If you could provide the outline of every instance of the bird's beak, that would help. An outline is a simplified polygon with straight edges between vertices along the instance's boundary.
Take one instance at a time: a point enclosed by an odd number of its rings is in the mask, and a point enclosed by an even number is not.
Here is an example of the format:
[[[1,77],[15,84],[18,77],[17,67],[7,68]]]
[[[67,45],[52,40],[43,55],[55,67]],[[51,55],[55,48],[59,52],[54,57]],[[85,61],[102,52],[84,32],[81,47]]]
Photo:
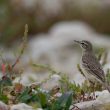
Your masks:
[[[74,42],[80,44],[80,41],[74,40]]]

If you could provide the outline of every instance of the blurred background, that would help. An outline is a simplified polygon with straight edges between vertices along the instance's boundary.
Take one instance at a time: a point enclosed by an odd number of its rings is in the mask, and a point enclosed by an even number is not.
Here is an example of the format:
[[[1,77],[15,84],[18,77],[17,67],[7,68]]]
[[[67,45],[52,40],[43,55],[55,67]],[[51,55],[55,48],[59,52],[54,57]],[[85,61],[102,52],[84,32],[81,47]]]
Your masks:
[[[43,70],[35,69],[30,65],[34,63],[39,64],[49,65],[57,71],[65,73],[69,76],[71,81],[75,81],[80,84],[85,79],[79,73],[77,69],[77,64],[80,63],[81,51],[80,47],[74,44],[74,40],[80,40],[82,39],[91,41],[94,45],[94,47],[105,48],[109,51],[110,45],[110,0],[7,0],[0,0],[0,42],[1,50],[3,50],[3,55],[8,61],[13,62],[16,58],[13,53],[19,48],[19,45],[22,40],[24,29],[25,24],[28,24],[29,28],[28,39],[28,45],[22,58],[17,68],[24,68],[24,73],[22,78],[22,82],[26,84],[30,83],[29,78],[33,81],[39,81],[45,79],[49,75],[48,71]],[[105,69],[110,65],[105,65]],[[108,64],[110,59],[108,55]]]

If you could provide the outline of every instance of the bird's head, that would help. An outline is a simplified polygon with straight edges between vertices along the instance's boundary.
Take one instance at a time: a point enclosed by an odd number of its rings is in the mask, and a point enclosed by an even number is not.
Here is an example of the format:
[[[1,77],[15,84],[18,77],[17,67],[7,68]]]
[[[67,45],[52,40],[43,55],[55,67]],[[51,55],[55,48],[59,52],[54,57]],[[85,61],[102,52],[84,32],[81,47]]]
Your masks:
[[[81,46],[84,51],[92,51],[92,44],[90,42],[85,40],[79,41],[74,40],[74,42],[75,42]]]

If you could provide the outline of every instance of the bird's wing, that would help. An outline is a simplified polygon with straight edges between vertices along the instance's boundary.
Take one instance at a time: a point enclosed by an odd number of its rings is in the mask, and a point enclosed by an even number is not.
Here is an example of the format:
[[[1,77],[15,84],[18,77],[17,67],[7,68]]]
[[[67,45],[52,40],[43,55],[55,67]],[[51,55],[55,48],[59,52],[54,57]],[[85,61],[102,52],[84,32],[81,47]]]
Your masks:
[[[99,62],[96,57],[91,55],[90,57],[89,55],[82,58],[82,64],[87,72],[91,74],[97,78],[102,82],[105,82],[105,77],[104,72],[102,68],[100,63]],[[88,57],[88,58],[87,59],[87,57]]]

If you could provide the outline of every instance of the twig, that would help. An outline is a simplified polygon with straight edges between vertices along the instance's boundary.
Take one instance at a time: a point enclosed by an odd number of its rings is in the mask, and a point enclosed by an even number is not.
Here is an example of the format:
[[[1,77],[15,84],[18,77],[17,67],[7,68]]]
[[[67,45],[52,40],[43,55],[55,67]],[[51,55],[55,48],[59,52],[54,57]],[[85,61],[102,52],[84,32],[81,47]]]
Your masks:
[[[26,45],[28,32],[28,25],[26,23],[25,28],[24,34],[22,47],[20,53],[20,54],[13,65],[12,66],[13,69],[19,61],[21,57],[24,52]]]
[[[80,108],[75,105],[72,106],[74,107],[69,110],[82,110]]]

